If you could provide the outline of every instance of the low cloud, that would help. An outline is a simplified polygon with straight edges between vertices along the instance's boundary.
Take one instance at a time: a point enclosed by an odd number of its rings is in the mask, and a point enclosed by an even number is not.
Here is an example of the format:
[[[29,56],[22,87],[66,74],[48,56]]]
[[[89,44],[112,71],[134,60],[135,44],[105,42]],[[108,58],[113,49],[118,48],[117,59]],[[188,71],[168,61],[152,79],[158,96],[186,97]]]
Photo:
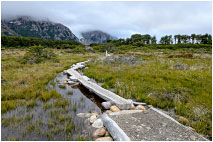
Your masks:
[[[182,1],[176,2],[149,2],[145,1],[131,2],[97,2],[93,1],[81,2],[74,1],[58,2],[40,2],[42,1],[30,2],[24,1],[20,2],[16,1],[16,2],[9,1],[7,2],[2,2],[2,19],[10,19],[15,17],[24,15],[33,17],[37,19],[48,20],[55,22],[61,23],[67,26],[71,29],[73,33],[79,36],[81,32],[92,30],[101,30],[119,38],[125,38],[135,33],[155,35],[159,37],[166,34],[189,34],[194,33],[198,34],[211,33],[212,29],[212,3],[207,1],[205,2],[186,2]]]

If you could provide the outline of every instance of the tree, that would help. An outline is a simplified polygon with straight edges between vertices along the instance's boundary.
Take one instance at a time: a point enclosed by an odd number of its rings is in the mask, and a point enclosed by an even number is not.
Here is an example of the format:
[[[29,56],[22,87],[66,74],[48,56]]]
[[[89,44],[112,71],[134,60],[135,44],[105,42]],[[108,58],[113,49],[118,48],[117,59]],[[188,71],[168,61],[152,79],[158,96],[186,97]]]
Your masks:
[[[186,35],[181,35],[181,38],[182,42],[186,44],[187,42],[188,44],[190,40],[190,36]]]
[[[199,44],[201,41],[201,36],[203,35],[200,34],[198,35],[196,35],[196,40],[197,42],[195,43]]]
[[[176,40],[178,36],[179,35],[174,35],[175,44],[176,44]]]
[[[160,44],[164,44],[168,45],[173,43],[172,35],[167,36],[169,35],[167,35],[162,37],[161,36],[160,43]]]
[[[144,40],[145,45],[146,44],[150,44],[151,40],[151,36],[148,34],[144,35],[142,35],[142,36]]]
[[[202,44],[211,44],[212,42],[212,36],[211,35],[206,33],[206,34],[201,36],[200,39]]]
[[[196,38],[196,34],[191,34],[192,43],[194,44],[194,42]]]
[[[156,36],[152,36],[154,37],[151,37],[151,44],[156,44],[157,41]]]

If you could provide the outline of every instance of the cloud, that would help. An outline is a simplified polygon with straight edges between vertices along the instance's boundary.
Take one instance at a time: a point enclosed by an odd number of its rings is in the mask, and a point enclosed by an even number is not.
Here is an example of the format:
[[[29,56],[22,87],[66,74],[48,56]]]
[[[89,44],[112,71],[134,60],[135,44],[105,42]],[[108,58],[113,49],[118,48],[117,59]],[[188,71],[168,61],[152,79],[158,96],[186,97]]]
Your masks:
[[[201,2],[196,1],[194,2],[186,2],[182,1],[176,2],[154,2],[142,1],[132,2],[128,1],[122,2],[121,1],[107,2],[108,1],[102,2],[91,1],[81,2],[74,1],[56,2],[58,1],[50,2],[46,1],[46,2],[37,1],[31,2],[24,1],[20,2],[16,1],[15,2],[10,1],[6,2],[2,2],[2,18],[7,19],[22,15],[27,15],[33,17],[37,19],[48,19],[51,21],[61,23],[69,27],[73,32],[75,34],[79,37],[81,32],[92,30],[101,30],[106,32],[114,36],[125,38],[135,33],[148,34],[155,35],[159,37],[166,34],[187,34],[196,33],[198,34],[211,33],[212,29],[212,3],[207,1]]]

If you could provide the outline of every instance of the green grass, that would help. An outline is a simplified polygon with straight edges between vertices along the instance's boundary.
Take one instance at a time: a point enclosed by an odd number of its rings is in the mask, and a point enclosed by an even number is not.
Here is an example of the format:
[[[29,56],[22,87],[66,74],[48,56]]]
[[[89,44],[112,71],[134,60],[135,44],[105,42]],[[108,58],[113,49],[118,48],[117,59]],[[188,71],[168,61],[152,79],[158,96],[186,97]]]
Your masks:
[[[26,103],[27,110],[28,109],[30,109],[38,105],[36,102],[36,100],[32,100]]]
[[[192,126],[198,132],[207,136],[211,136],[212,134],[211,129],[212,117],[212,88],[211,84],[212,80],[212,73],[211,75],[212,65],[211,58],[203,58],[202,56],[194,57],[188,56],[189,54],[196,53],[196,51],[184,50],[177,50],[173,52],[172,50],[165,49],[160,51],[163,53],[155,52],[152,50],[145,52],[135,52],[129,51],[124,54],[132,54],[144,60],[142,64],[136,66],[118,65],[120,66],[106,65],[101,62],[96,63],[92,62],[88,64],[89,68],[84,71],[85,75],[98,81],[103,83],[103,87],[107,89],[113,88],[117,89],[115,93],[125,98],[131,98],[141,102],[145,102],[159,108],[167,110],[174,108],[177,114],[186,117],[189,121],[188,125]],[[173,67],[178,63],[185,64],[191,68],[188,70],[178,70]],[[181,56],[169,56],[176,54],[183,55]],[[202,53],[200,48],[197,53]]]
[[[66,87],[66,85],[59,85],[59,88],[65,89]]]
[[[76,104],[73,104],[73,111],[76,112],[77,111],[77,107]]]
[[[48,109],[52,108],[53,105],[48,103],[45,103],[45,105],[43,107],[44,110],[48,110]]]
[[[65,108],[69,103],[69,101],[65,99],[59,98],[61,99],[57,99],[54,104],[55,107],[60,107]]]
[[[55,86],[56,83],[53,81],[52,81],[49,83],[53,86]]]
[[[13,55],[13,54],[1,56],[2,63],[1,61],[1,78],[2,82],[1,89],[1,112],[4,113],[11,110],[16,108],[22,105],[26,105],[25,101],[35,100],[37,98],[45,102],[46,102],[52,98],[59,98],[62,96],[55,91],[49,92],[45,87],[46,84],[57,75],[57,73],[61,72],[73,64],[82,61],[84,61],[91,57],[95,57],[97,55],[91,55],[85,56],[74,54],[70,54],[63,53],[63,56],[58,56],[59,62],[50,61],[46,61],[38,64],[22,64],[18,61],[24,56],[25,52],[24,50],[14,49],[4,50],[3,49],[2,53],[10,53],[17,52],[18,54]],[[63,52],[63,50],[53,50],[57,54]]]
[[[73,95],[73,92],[72,91],[68,91],[67,94],[69,95]]]

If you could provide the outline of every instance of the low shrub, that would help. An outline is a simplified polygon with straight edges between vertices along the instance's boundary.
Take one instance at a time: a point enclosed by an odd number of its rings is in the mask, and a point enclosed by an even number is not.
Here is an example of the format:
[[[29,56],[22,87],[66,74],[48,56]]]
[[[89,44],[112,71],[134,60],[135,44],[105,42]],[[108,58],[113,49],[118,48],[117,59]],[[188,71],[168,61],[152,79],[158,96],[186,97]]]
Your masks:
[[[33,46],[29,48],[24,56],[20,61],[22,61],[20,62],[24,64],[29,63],[41,63],[42,61],[49,60],[54,60],[52,61],[56,62],[58,61],[55,53],[50,49],[45,48],[42,46]]]

